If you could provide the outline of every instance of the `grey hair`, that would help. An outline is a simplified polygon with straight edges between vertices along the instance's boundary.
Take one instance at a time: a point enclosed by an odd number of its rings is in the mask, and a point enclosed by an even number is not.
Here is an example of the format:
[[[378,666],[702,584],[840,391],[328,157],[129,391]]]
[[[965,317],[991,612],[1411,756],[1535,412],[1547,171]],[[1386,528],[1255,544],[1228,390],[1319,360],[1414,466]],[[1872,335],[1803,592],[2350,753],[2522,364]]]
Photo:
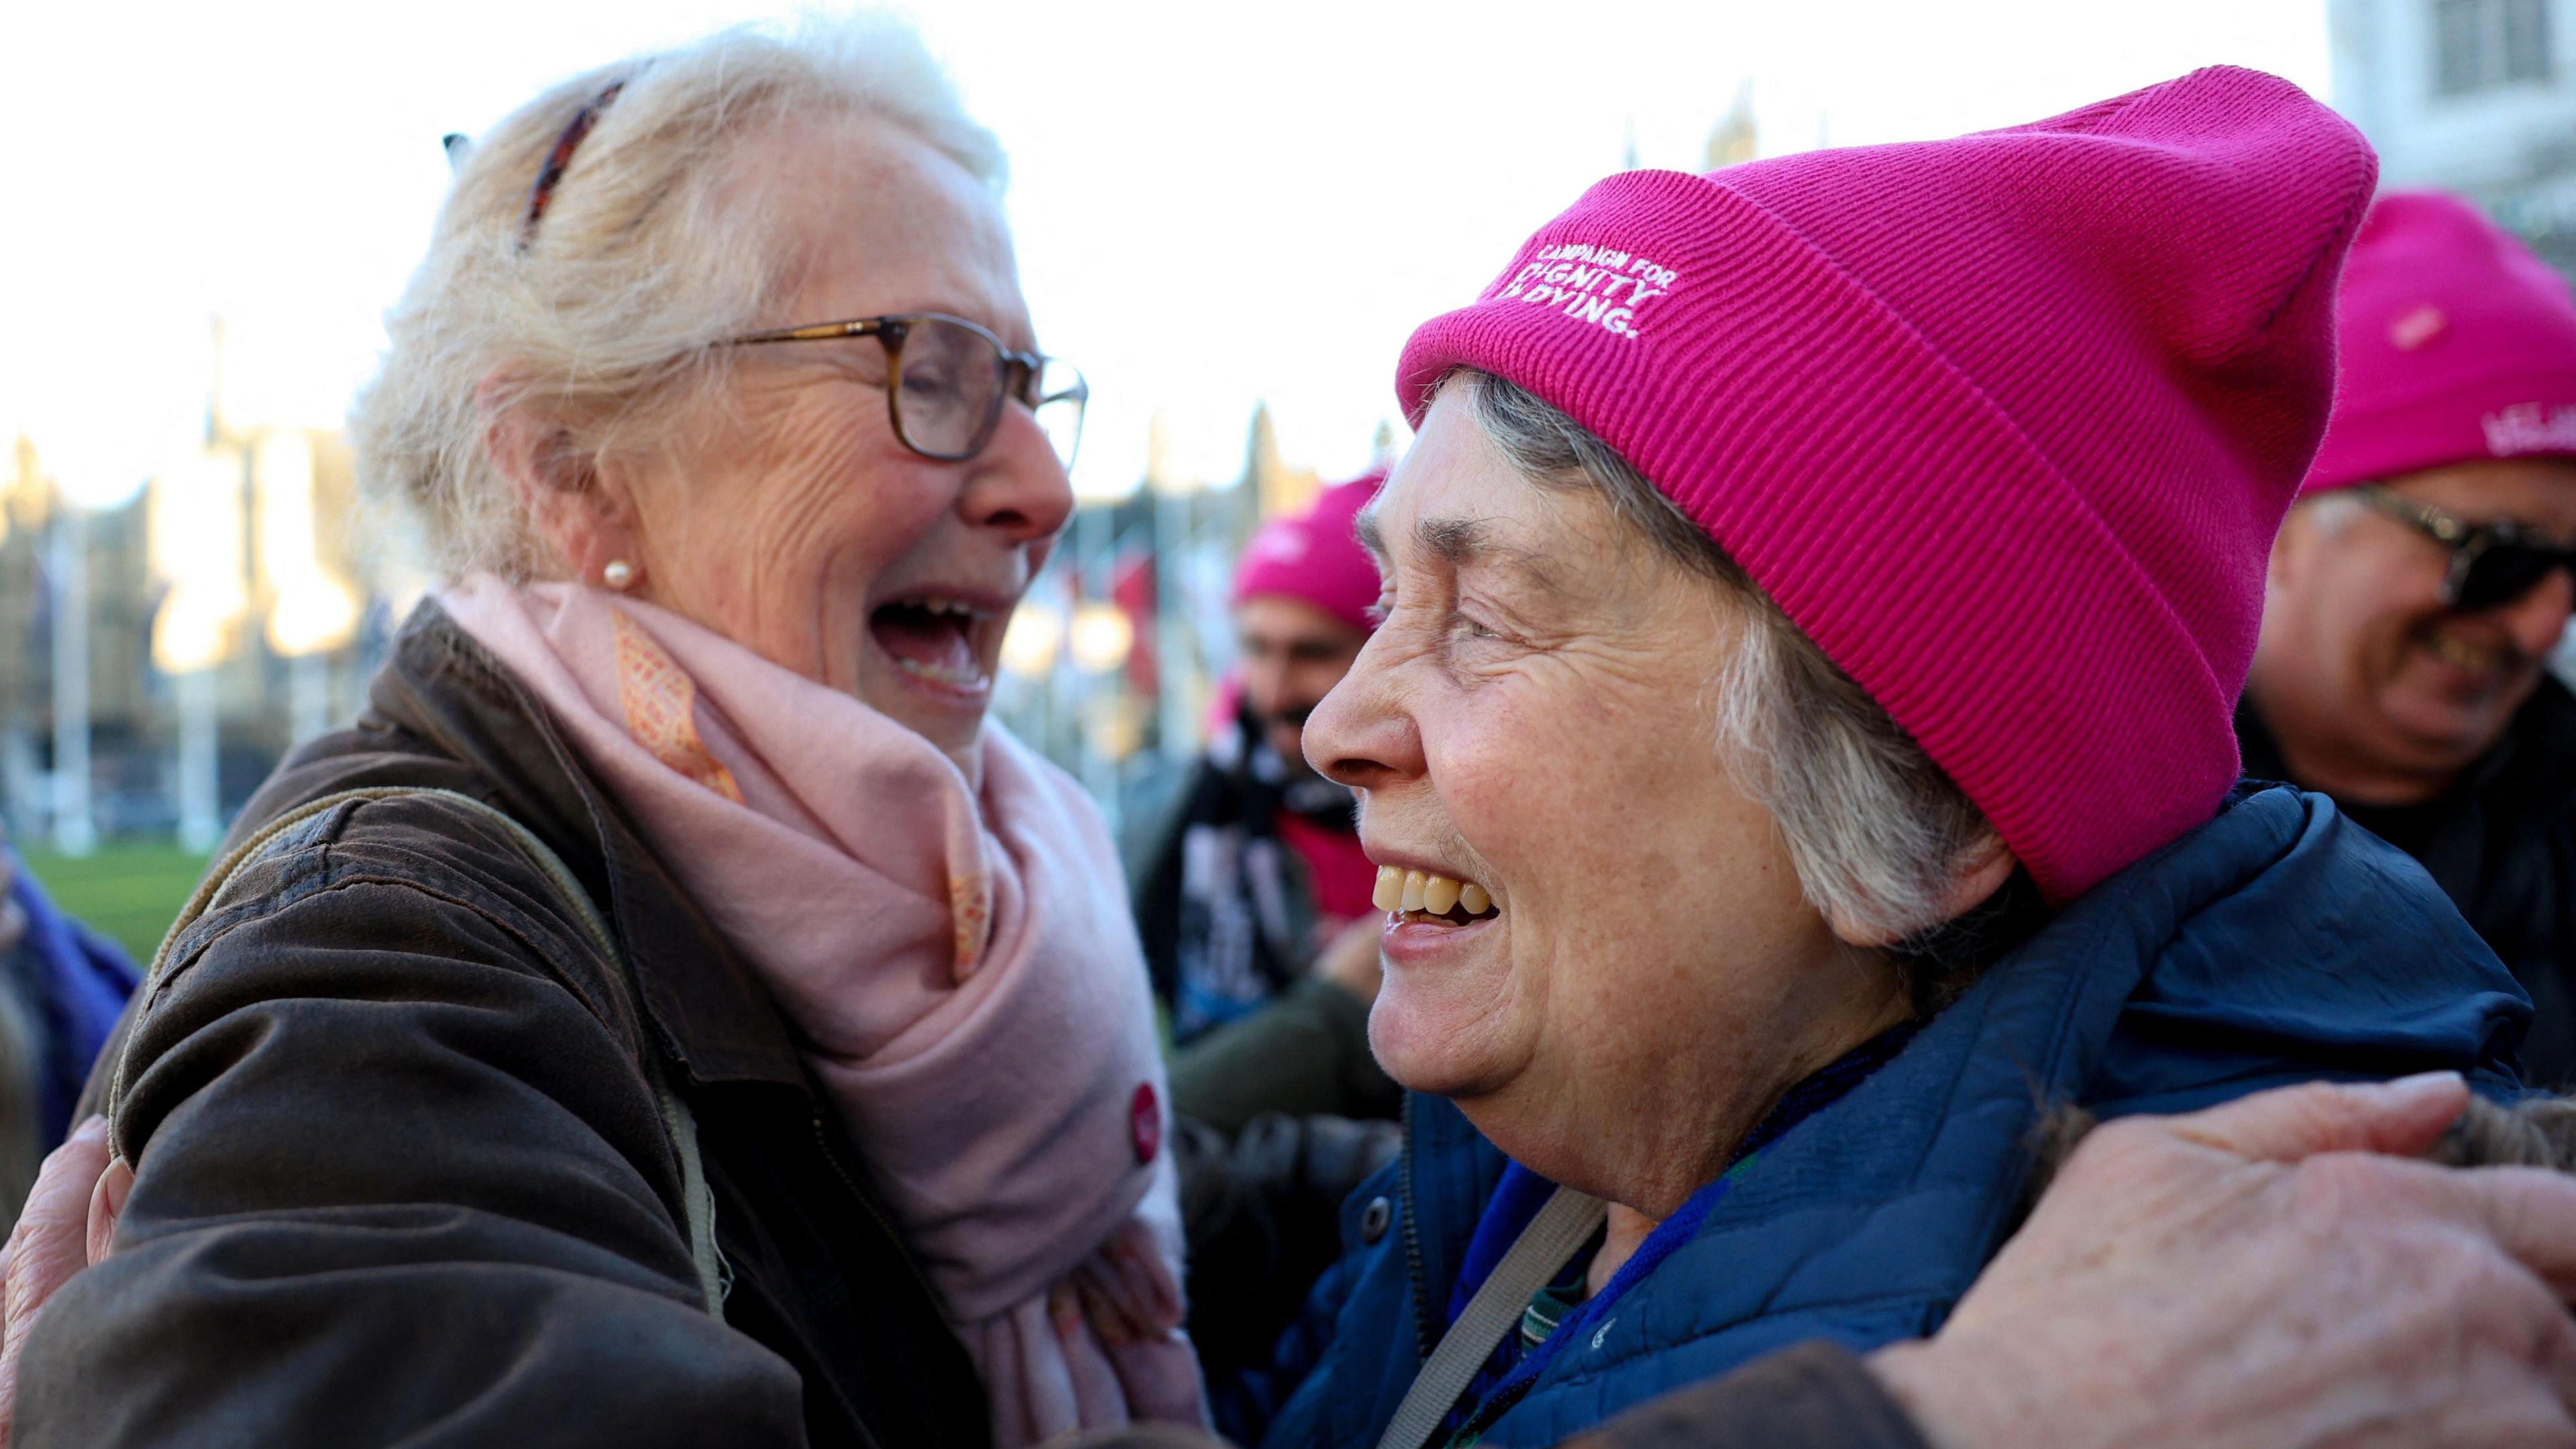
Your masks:
[[[1479,429],[1520,473],[1544,487],[1592,489],[1662,557],[1716,583],[1743,620],[1737,650],[1714,684],[1720,756],[1740,787],[1776,820],[1808,901],[1850,922],[1902,941],[1946,924],[1953,871],[1997,838],[1982,812],[1901,726],[1789,619],[1743,568],[1616,451],[1561,411],[1509,381],[1463,368],[1458,373]]]
[[[485,454],[486,414],[536,405],[572,461],[667,445],[689,402],[712,396],[727,371],[725,340],[754,328],[792,279],[799,259],[778,243],[776,209],[724,191],[739,146],[792,120],[869,118],[916,136],[998,193],[1006,167],[997,139],[967,116],[951,83],[911,27],[873,14],[775,31],[741,27],[571,78],[518,109],[470,147],[449,146],[456,171],[424,259],[387,321],[390,346],[379,375],[361,392],[350,418],[360,484],[372,506],[390,505],[416,519],[442,575],[487,568],[523,580],[549,563],[516,492]],[[531,186],[574,115],[622,82],[579,145],[534,234],[521,243]]]

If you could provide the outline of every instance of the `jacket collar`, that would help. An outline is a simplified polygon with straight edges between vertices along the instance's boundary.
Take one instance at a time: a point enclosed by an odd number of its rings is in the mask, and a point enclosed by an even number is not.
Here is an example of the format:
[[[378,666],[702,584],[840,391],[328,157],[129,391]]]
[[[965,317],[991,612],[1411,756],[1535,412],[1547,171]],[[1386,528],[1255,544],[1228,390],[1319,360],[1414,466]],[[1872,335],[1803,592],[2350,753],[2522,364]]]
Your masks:
[[[468,768],[484,796],[547,840],[606,909],[663,1045],[699,1083],[764,1082],[809,1089],[802,1059],[776,1006],[741,957],[647,846],[623,810],[598,787],[540,706],[493,656],[429,599],[418,607],[396,636],[390,657],[370,687],[370,722],[409,734]]]

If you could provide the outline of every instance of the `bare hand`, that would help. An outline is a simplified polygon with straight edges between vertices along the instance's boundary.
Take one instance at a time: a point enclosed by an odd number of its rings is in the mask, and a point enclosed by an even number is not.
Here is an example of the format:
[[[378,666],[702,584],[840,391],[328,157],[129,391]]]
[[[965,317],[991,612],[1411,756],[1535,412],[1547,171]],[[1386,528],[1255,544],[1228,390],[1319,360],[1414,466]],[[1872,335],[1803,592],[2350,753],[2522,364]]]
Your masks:
[[[1385,919],[1375,915],[1358,918],[1339,928],[1317,959],[1314,973],[1354,993],[1363,1003],[1373,1003],[1382,981],[1383,960],[1379,950]]]
[[[0,1255],[0,1281],[6,1304],[0,1304],[0,1449],[4,1449],[13,1428],[17,1369],[30,1331],[44,1303],[70,1278],[105,1255],[132,1179],[131,1169],[111,1160],[107,1123],[93,1115],[45,1159],[23,1210]]]
[[[2466,1089],[2454,1074],[2381,1085],[2286,1087],[2185,1117],[2117,1121],[2094,1131],[1934,1340],[1883,1350],[1869,1361],[1936,1445],[2183,1446],[2576,1445],[2576,1333],[2564,1304],[2576,1298],[2576,1178],[2525,1168],[2448,1169],[2414,1161],[2464,1109]]]

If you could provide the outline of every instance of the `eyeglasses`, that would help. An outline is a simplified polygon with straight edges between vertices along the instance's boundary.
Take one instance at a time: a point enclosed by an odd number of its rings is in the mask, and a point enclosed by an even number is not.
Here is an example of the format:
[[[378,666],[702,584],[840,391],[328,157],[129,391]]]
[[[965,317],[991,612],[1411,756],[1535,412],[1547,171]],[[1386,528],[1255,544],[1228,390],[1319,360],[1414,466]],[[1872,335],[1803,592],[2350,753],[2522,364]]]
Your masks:
[[[2576,579],[2576,548],[2557,546],[2532,530],[2507,520],[2474,525],[2440,508],[2405,497],[2373,484],[2353,490],[2372,509],[2406,524],[2449,551],[2450,559],[2441,599],[2451,607],[2471,611],[2490,609],[2524,598],[2556,571]]]
[[[1089,389],[1079,370],[1062,360],[1010,349],[991,331],[967,319],[936,313],[883,316],[763,331],[727,340],[729,345],[827,341],[874,335],[886,353],[888,411],[898,440],[914,453],[940,461],[964,461],[983,451],[998,427],[1005,403],[1015,399],[1029,407],[1068,472],[1077,453]],[[548,153],[531,188],[517,242],[518,251],[527,253],[574,153],[628,82],[620,77],[577,111]]]
[[[1031,410],[1068,471],[1077,453],[1089,385],[1076,368],[1062,360],[1008,348],[995,334],[972,321],[944,314],[926,313],[874,317],[757,332],[729,340],[731,345],[826,341],[874,336],[888,359],[885,389],[895,436],[911,452],[945,462],[972,458],[991,442],[1006,402],[1017,400]]]

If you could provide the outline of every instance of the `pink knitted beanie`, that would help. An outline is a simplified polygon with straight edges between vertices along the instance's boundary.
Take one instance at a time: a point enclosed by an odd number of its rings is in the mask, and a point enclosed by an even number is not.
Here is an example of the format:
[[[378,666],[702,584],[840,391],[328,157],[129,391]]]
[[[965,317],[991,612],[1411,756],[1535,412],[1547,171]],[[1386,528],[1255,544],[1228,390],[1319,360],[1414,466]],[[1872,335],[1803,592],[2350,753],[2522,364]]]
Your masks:
[[[1354,518],[1387,476],[1381,467],[1360,478],[1325,489],[1305,512],[1273,518],[1256,532],[1238,563],[1233,598],[1237,604],[1257,594],[1279,594],[1303,600],[1366,633],[1375,627],[1370,614],[1380,595],[1379,572],[1354,535]]]
[[[2285,81],[2221,67],[2032,125],[1948,141],[1800,154],[1698,176],[1641,170],[1604,180],[1529,240],[1477,303],[1423,325],[1404,349],[1398,395],[1417,425],[1443,375],[1464,366],[1515,381],[1592,429],[1682,507],[1977,803],[2052,901],[2063,902],[2210,817],[2239,771],[2231,716],[2255,641],[2268,546],[2324,429],[2332,383],[2331,299],[2341,259],[2374,187],[2375,156],[2350,125]]]
[[[2576,303],[2566,283],[2523,245],[2459,198],[2436,193],[2391,193],[2375,203],[2354,245],[2338,303],[2340,377],[2333,417],[2305,488],[2315,493],[2469,460],[2524,455],[2576,455]]]

